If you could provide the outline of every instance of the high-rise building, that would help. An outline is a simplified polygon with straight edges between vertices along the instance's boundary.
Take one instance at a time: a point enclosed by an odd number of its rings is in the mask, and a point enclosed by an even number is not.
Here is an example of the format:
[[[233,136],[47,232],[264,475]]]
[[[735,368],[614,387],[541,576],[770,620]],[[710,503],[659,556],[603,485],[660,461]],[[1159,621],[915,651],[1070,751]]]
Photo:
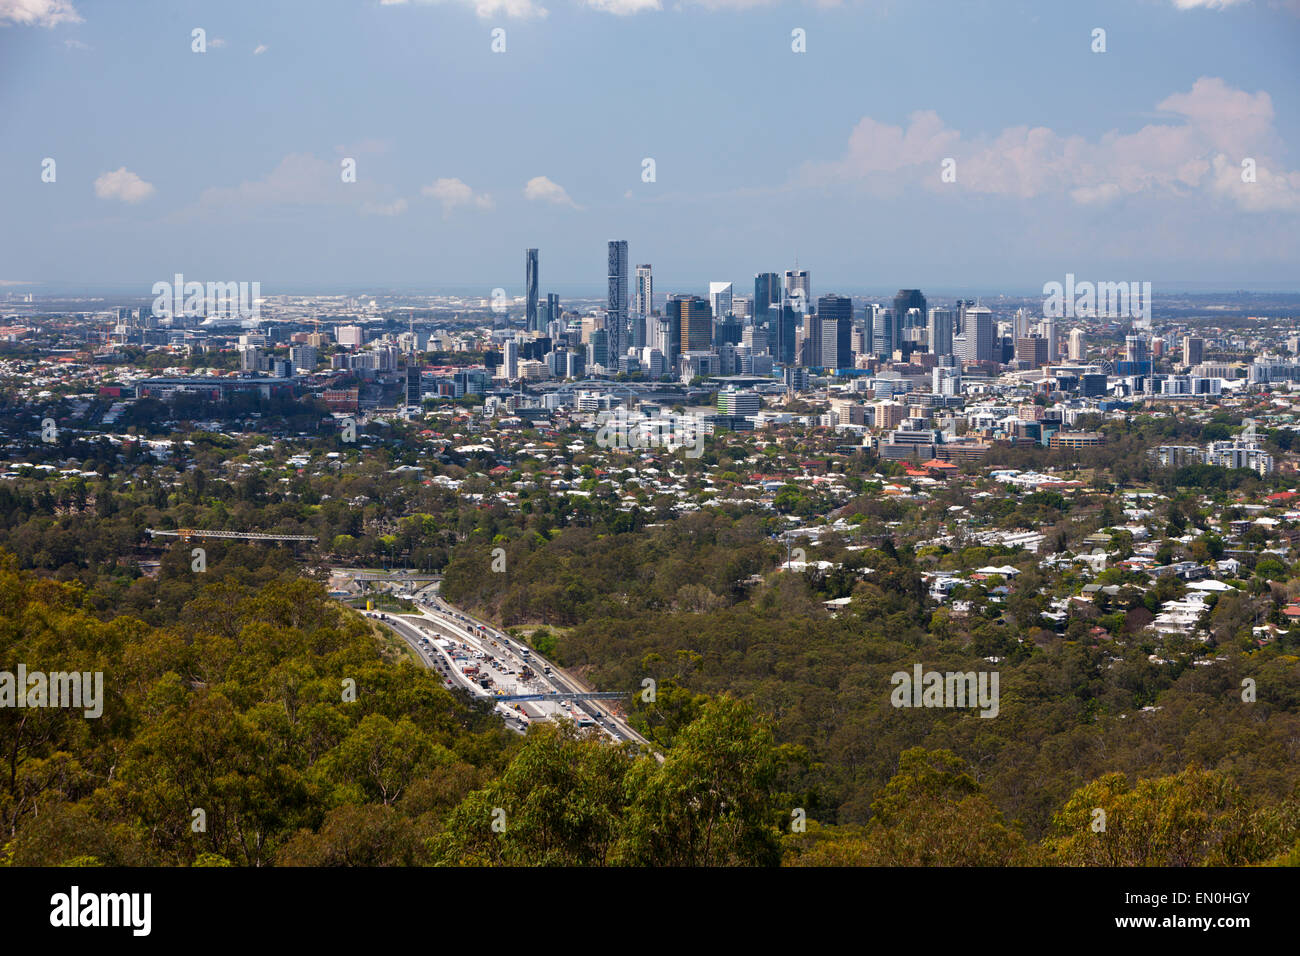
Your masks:
[[[964,318],[963,333],[966,344],[966,354],[963,358],[976,361],[987,362],[996,360],[996,336],[991,310],[985,307],[966,305],[964,309]]]
[[[756,273],[754,281],[753,315],[755,324],[771,330],[772,316],[771,311],[774,306],[779,310],[782,299],[782,291],[780,277],[775,273]]]
[[[777,362],[787,366],[794,366],[796,359],[796,333],[801,317],[787,301],[774,306],[775,320],[775,338],[769,335],[769,350]]]
[[[1204,360],[1204,341],[1201,337],[1184,336],[1182,340],[1183,364],[1191,366],[1201,364]]]
[[[1041,336],[1027,336],[1015,340],[1015,360],[1028,364],[1030,368],[1036,369],[1048,364],[1048,340]]]
[[[318,359],[318,353],[315,347],[305,344],[298,344],[290,347],[289,354],[291,366],[295,369],[299,369],[310,372],[314,370]]]
[[[653,287],[652,268],[651,264],[638,264],[636,268],[636,284],[633,311],[643,315],[651,315],[653,311]]]
[[[954,314],[951,310],[934,308],[929,310],[928,318],[927,337],[928,352],[938,356],[953,356],[953,326]]]
[[[1075,328],[1070,331],[1068,342],[1068,359],[1072,362],[1083,362],[1086,356],[1087,346],[1085,332],[1080,328]]]
[[[786,299],[797,312],[804,313],[810,310],[812,305],[809,273],[805,270],[796,270],[785,271],[784,295]]]
[[[900,334],[894,348],[900,347],[902,338],[901,333],[906,326],[906,319],[911,309],[917,309],[922,317],[922,323],[927,313],[927,302],[920,290],[912,289],[900,289],[894,299],[893,308]]]
[[[627,344],[625,337],[629,308],[629,296],[628,281],[629,277],[628,246],[627,241],[609,241],[608,246],[608,266],[607,271],[608,285],[606,330],[608,334],[609,354],[620,358],[626,350]]]
[[[892,310],[878,308],[874,310],[873,327],[873,341],[872,350],[879,358],[886,359],[892,357],[896,335],[895,326],[895,314]]]
[[[513,338],[505,342],[503,346],[503,376],[510,381],[518,379],[518,363],[519,355],[518,344]]]
[[[1126,361],[1136,363],[1149,361],[1149,348],[1147,339],[1139,335],[1128,335],[1125,339],[1125,353]]]
[[[525,328],[530,331],[540,331],[545,329],[545,323],[539,324],[538,309],[538,248],[526,249],[526,272],[525,285],[526,311]]]
[[[600,366],[608,369],[610,362],[610,356],[609,345],[610,337],[607,329],[594,329],[591,333],[588,349],[588,358],[587,365],[592,366]]]
[[[713,331],[712,315],[709,304],[698,296],[671,296],[668,316],[670,323],[676,322],[678,330],[677,339],[677,355],[690,351],[709,351],[712,345]]]
[[[713,315],[720,321],[732,313],[733,286],[731,282],[710,282],[709,291],[709,302]]]
[[[418,365],[408,365],[406,371],[406,406],[411,407],[420,407],[422,400],[422,381],[421,370]]]
[[[364,331],[362,327],[354,325],[340,326],[335,328],[335,339],[340,346],[357,348],[361,346],[364,342]]]
[[[820,325],[819,366],[829,369],[851,368],[853,364],[851,345],[851,336],[853,324],[853,306],[850,298],[832,294],[818,298],[816,317]]]

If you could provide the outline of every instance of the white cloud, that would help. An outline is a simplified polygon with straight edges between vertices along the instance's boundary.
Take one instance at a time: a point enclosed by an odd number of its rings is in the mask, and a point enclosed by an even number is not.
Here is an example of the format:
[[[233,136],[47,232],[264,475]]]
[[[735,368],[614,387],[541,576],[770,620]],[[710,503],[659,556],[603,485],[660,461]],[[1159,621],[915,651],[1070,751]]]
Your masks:
[[[1300,173],[1287,171],[1265,160],[1281,151],[1270,95],[1262,91],[1253,94],[1227,86],[1220,78],[1202,77],[1188,91],[1171,95],[1157,105],[1174,120],[1149,124],[1129,134],[1113,130],[1092,141],[1043,127],[1009,127],[992,137],[965,138],[931,111],[913,113],[904,129],[864,117],[851,132],[845,153],[838,161],[806,163],[796,177],[796,185],[815,186],[853,182],[878,195],[893,195],[918,182],[927,188],[1028,198],[1064,193],[1080,204],[1098,204],[1137,194],[1184,196],[1198,193],[1229,199],[1245,210],[1300,209]],[[1255,158],[1259,171],[1256,183],[1240,183],[1241,160]],[[939,166],[946,157],[956,161],[956,184],[942,183]],[[1230,166],[1237,170],[1235,185],[1226,171]]]
[[[64,40],[64,44],[67,49],[72,49],[87,50],[91,48],[89,45],[79,40],[70,38]]]
[[[51,28],[62,23],[81,23],[83,20],[68,0],[0,0],[0,25],[11,23]]]
[[[269,49],[268,45],[260,44],[255,47],[253,51],[253,55],[260,55]]]
[[[545,176],[538,176],[529,180],[526,184],[523,191],[525,198],[531,201],[540,201],[558,205],[567,205],[575,209],[579,208],[573,201],[565,189]]]
[[[361,211],[365,215],[396,216],[405,213],[408,207],[407,199],[400,198],[393,202],[385,204],[381,203],[373,203],[368,201],[362,204]]]
[[[663,9],[661,0],[581,0],[584,4],[592,9],[617,15],[631,15],[648,11],[659,11]]]
[[[1180,10],[1188,10],[1200,8],[1211,9],[1222,9],[1243,3],[1247,0],[1173,0],[1174,6]]]
[[[534,0],[416,0],[419,5],[447,2],[472,7],[479,18],[489,18],[499,16],[521,19],[546,18],[549,11]],[[381,0],[381,6],[409,5],[409,0]]]
[[[474,206],[481,209],[492,209],[493,201],[488,194],[475,194],[471,187],[458,178],[439,178],[433,184],[421,187],[421,194],[442,203],[444,218],[457,206]]]
[[[94,181],[94,189],[97,196],[102,199],[113,199],[131,203],[138,202],[151,196],[155,191],[155,187],[124,167],[121,167],[115,171],[103,173]]]
[[[310,154],[289,154],[283,158],[276,168],[261,179],[245,181],[234,187],[213,187],[203,191],[198,201],[206,206],[228,206],[309,205],[351,202],[357,198],[357,184],[342,184],[339,164],[318,158]]]

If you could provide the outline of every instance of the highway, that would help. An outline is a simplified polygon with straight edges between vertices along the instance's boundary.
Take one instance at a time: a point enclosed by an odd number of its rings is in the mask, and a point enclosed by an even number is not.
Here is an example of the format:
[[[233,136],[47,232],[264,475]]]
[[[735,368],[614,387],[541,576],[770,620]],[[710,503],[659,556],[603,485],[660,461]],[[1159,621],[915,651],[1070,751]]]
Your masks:
[[[634,730],[620,714],[604,701],[572,700],[571,695],[583,692],[582,684],[541,655],[442,600],[438,590],[440,582],[434,582],[413,593],[413,601],[420,615],[400,615],[390,612],[369,612],[372,618],[384,613],[385,622],[414,649],[426,666],[439,671],[446,686],[463,689],[475,698],[495,699],[498,694],[554,693],[556,699],[521,705],[522,711],[507,703],[497,702],[497,711],[515,732],[525,732],[531,711],[534,719],[570,719],[597,727],[615,741],[630,741],[649,747],[651,743]],[[463,673],[465,666],[478,666],[488,677],[493,690],[485,689]],[[534,672],[530,679],[523,676],[527,668]]]

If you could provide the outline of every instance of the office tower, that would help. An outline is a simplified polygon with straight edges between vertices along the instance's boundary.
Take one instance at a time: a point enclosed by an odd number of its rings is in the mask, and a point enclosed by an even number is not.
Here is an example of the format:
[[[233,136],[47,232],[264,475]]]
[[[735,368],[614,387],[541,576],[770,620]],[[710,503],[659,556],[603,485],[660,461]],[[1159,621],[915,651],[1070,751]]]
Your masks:
[[[754,281],[753,315],[755,324],[770,329],[772,322],[772,315],[771,311],[774,306],[779,309],[782,299],[782,291],[780,277],[775,273],[756,273]]]
[[[526,275],[525,284],[526,306],[525,328],[530,331],[539,331],[545,328],[544,324],[539,324],[538,313],[538,250],[534,248],[526,249]]]
[[[803,320],[797,331],[797,364],[804,367],[813,368],[818,368],[822,366],[821,355],[821,327],[820,315],[810,310],[802,316]]]
[[[593,329],[588,346],[588,365],[608,368],[610,364],[610,336],[607,329]]]
[[[779,303],[774,306],[775,337],[769,336],[769,349],[776,361],[784,365],[791,366],[795,364],[796,354],[796,330],[801,318],[789,303]]]
[[[335,339],[340,346],[349,347],[360,347],[364,342],[364,331],[360,326],[352,325],[347,326],[339,326],[335,328]]]
[[[738,319],[748,319],[752,318],[752,297],[743,296],[733,296],[732,303],[732,314]]]
[[[851,337],[853,322],[853,306],[850,298],[832,294],[818,298],[816,315],[821,327],[819,366],[830,369],[852,368],[853,363],[851,348]]]
[[[1026,336],[1016,340],[1015,347],[1015,360],[1027,363],[1030,368],[1036,369],[1048,364],[1048,340],[1041,336]]]
[[[1031,336],[1030,318],[1023,308],[1016,310],[1013,320],[1012,339],[1017,340]]]
[[[1055,318],[1046,317],[1039,324],[1040,334],[1047,342],[1047,364],[1056,362],[1059,357],[1059,348],[1057,326]]]
[[[963,357],[982,362],[997,360],[995,330],[991,311],[986,307],[966,305],[964,309],[964,318],[963,333],[965,337],[967,354]]]
[[[1182,341],[1183,365],[1200,365],[1204,359],[1204,341],[1201,337],[1185,336]]]
[[[809,276],[807,270],[796,270],[785,271],[784,295],[785,299],[799,313],[810,311],[812,303]]]
[[[924,325],[927,312],[927,302],[920,290],[912,289],[900,289],[894,298],[893,309],[895,318],[896,330],[893,349],[901,348],[904,338],[903,331],[910,327],[908,320],[910,310],[917,309],[921,318],[919,325]]]
[[[733,287],[731,282],[710,282],[709,291],[709,302],[713,315],[720,321],[732,312]]]
[[[315,347],[305,344],[299,344],[290,347],[290,361],[293,368],[304,370],[309,372],[314,370],[318,359],[318,353]]]
[[[732,314],[716,322],[714,332],[714,346],[730,345],[741,345],[743,331],[742,322]]]
[[[688,351],[709,351],[712,344],[712,316],[708,302],[699,297],[692,295],[674,295],[669,297],[666,312],[673,340],[670,344],[670,353],[665,355],[674,368],[677,357]]]
[[[608,332],[608,346],[610,354],[616,357],[621,357],[626,349],[627,343],[625,337],[629,309],[628,268],[628,245],[626,241],[609,241],[608,246],[608,289],[606,331]]]
[[[753,352],[758,353],[766,351],[768,343],[768,334],[766,329],[758,325],[752,325],[744,328],[742,332],[741,344],[748,348]]]
[[[891,309],[875,309],[873,325],[873,343],[872,350],[877,356],[883,359],[891,359],[894,348],[895,332],[895,315]]]
[[[638,314],[649,317],[653,312],[653,289],[652,268],[651,264],[641,264],[636,266],[635,279],[635,291],[633,311]]]
[[[1085,332],[1080,328],[1073,328],[1069,334],[1068,347],[1068,359],[1072,362],[1083,362],[1085,359],[1087,346]]]
[[[408,365],[406,371],[406,406],[411,407],[417,407],[421,405],[422,395],[421,368],[416,365]]]
[[[1130,335],[1125,337],[1125,353],[1127,361],[1137,363],[1149,361],[1149,349],[1147,340],[1141,335]]]
[[[518,344],[515,340],[511,339],[505,342],[503,346],[503,375],[507,380],[512,381],[518,378],[518,367],[519,353]]]
[[[927,346],[930,353],[939,356],[953,356],[953,326],[954,314],[951,310],[934,308],[929,310],[927,333]]]

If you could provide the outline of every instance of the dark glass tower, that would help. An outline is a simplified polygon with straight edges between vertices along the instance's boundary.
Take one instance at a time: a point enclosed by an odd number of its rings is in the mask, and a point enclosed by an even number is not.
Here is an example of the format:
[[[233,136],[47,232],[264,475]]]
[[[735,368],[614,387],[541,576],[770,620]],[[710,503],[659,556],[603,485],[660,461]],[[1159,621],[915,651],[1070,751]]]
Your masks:
[[[526,250],[526,329],[530,331],[545,330],[539,325],[538,308],[538,249],[532,248]]]
[[[624,241],[609,241],[608,246],[608,266],[607,270],[608,288],[606,328],[609,338],[609,355],[620,358],[625,354],[627,346],[625,335],[628,323],[629,301],[629,274],[628,243]]]

